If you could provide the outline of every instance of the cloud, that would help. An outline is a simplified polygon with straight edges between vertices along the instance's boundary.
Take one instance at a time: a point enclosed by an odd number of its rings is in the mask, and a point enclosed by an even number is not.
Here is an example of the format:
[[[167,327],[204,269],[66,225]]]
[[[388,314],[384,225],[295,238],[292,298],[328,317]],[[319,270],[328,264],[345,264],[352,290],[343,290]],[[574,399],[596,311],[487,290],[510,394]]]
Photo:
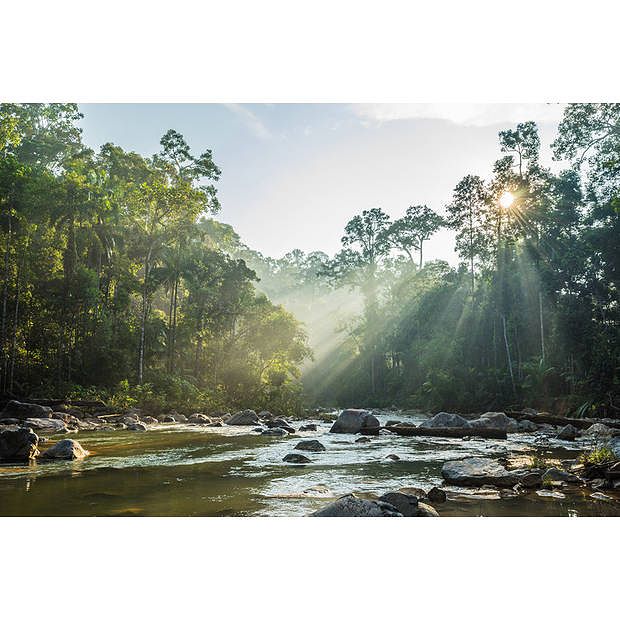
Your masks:
[[[242,105],[234,103],[221,104],[239,117],[255,136],[261,139],[268,139],[272,138],[272,134],[257,116],[250,110]]]
[[[431,119],[446,120],[456,124],[472,126],[486,126],[505,123],[516,123],[531,120],[539,122],[559,122],[564,108],[564,104],[555,103],[551,104],[539,103],[427,103],[397,104],[370,103],[366,104],[352,104],[351,109],[363,124],[374,123],[380,123],[398,120]]]

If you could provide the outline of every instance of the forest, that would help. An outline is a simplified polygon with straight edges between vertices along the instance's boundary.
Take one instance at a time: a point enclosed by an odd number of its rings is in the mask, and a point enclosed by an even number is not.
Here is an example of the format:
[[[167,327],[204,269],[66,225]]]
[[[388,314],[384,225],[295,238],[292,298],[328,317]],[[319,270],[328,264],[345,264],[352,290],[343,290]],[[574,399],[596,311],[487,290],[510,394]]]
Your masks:
[[[185,137],[172,129],[162,135],[160,152],[146,157],[108,143],[95,152],[83,144],[79,124],[81,114],[76,104],[4,104],[0,105],[1,308],[0,392],[6,397],[98,398],[120,407],[136,405],[149,410],[209,411],[247,407],[291,414],[312,406],[397,407],[464,412],[533,407],[578,417],[617,417],[620,410],[620,324],[619,307],[620,231],[620,104],[571,104],[566,107],[552,148],[559,172],[540,164],[541,145],[536,123],[525,121],[498,133],[498,158],[484,178],[470,173],[454,183],[451,202],[434,210],[416,202],[414,186],[410,205],[394,220],[378,206],[364,208],[345,225],[338,254],[293,250],[280,259],[266,257],[246,246],[234,230],[214,219],[220,210],[217,187],[221,173],[215,152],[194,153]],[[425,260],[424,244],[443,227],[454,231],[459,264]]]

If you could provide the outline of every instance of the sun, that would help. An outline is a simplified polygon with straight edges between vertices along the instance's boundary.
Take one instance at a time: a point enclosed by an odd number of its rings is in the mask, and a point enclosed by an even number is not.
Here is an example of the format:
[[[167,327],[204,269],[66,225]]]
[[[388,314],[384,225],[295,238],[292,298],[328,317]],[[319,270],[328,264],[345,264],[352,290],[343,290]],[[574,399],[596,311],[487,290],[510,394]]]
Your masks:
[[[505,191],[501,196],[499,200],[499,204],[504,208],[507,209],[511,207],[515,199],[512,193]]]

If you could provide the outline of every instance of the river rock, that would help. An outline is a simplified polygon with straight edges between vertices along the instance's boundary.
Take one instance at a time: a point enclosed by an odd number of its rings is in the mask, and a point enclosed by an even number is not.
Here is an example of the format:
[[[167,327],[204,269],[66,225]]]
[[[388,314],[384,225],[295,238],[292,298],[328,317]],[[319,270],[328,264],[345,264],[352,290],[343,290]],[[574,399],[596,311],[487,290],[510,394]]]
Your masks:
[[[620,437],[618,438],[611,439],[608,445],[609,448],[613,453],[615,457],[616,458],[620,460]]]
[[[288,431],[282,428],[278,427],[273,428],[261,429],[261,435],[268,436],[284,436],[289,434]]]
[[[380,425],[379,420],[367,410],[355,409],[346,409],[340,413],[338,417],[332,426],[329,432],[334,433],[349,433],[354,434],[359,433],[365,430],[379,429]]]
[[[365,436],[363,436],[355,440],[355,443],[370,443],[370,438]]]
[[[283,459],[283,461],[291,463],[302,464],[309,463],[312,461],[303,454],[291,453],[286,455]]]
[[[418,499],[416,496],[407,494],[400,492],[388,492],[380,497],[378,501],[387,503],[395,507],[397,511],[406,517],[413,517],[418,516]]]
[[[3,418],[14,418],[22,420],[32,418],[51,418],[52,414],[52,410],[50,407],[29,403],[24,403],[14,400],[10,400],[5,406],[0,415]]]
[[[565,425],[567,426],[562,427],[556,435],[557,439],[563,440],[567,440],[571,441],[576,439],[579,434],[579,430],[570,424]]]
[[[133,431],[137,431],[142,432],[147,431],[147,427],[144,423],[140,422],[134,422],[136,423],[127,424],[127,430]]]
[[[302,440],[295,445],[295,450],[300,450],[304,451],[317,452],[325,451],[326,449],[324,445],[317,440]]]
[[[612,434],[612,429],[605,425],[600,423],[593,423],[584,433],[585,435],[590,436],[608,436]]]
[[[506,431],[514,420],[510,419],[504,412],[488,412],[483,414],[478,418],[471,421],[470,426],[474,428],[491,429]]]
[[[281,418],[277,418],[273,420],[268,420],[264,423],[270,428],[281,428],[292,434],[295,430],[285,419]]]
[[[157,419],[152,416],[142,416],[141,421],[145,424],[149,424],[153,425],[154,424],[158,424],[159,422]]]
[[[538,425],[530,420],[522,420],[518,422],[518,432],[527,433],[532,433],[538,431]]]
[[[188,419],[186,415],[179,413],[173,413],[172,416],[175,420],[176,422],[181,423],[187,423]]]
[[[442,503],[448,499],[444,490],[437,487],[433,487],[425,494],[428,500],[433,503]]]
[[[255,411],[248,409],[234,414],[226,420],[226,425],[257,426],[259,419]]]
[[[399,461],[400,459],[400,457],[398,455],[394,454],[389,454],[384,458],[395,461]]]
[[[443,412],[436,413],[436,415],[420,424],[420,428],[470,428],[471,426],[470,422],[458,414]]]
[[[438,517],[440,516],[436,509],[430,505],[422,502],[418,502],[418,515],[416,516],[423,517]]]
[[[317,425],[313,423],[310,424],[302,425],[299,429],[300,432],[317,431],[318,429]]]
[[[194,424],[208,424],[212,421],[211,420],[208,416],[198,413],[196,413],[191,415],[188,419],[189,423]]]
[[[205,425],[208,427],[224,427],[224,423],[221,421],[215,421]]]
[[[22,423],[27,427],[43,433],[45,432],[53,434],[58,433],[67,433],[68,431],[66,424],[61,420],[50,418],[28,418]]]
[[[471,457],[460,460],[444,462],[441,473],[446,482],[459,486],[481,486],[487,484],[506,487],[513,487],[518,481],[518,476],[507,470],[499,463],[493,459],[480,457]]]
[[[542,474],[542,478],[543,482],[552,481],[558,481],[572,483],[579,483],[580,479],[572,473],[567,472],[555,467],[551,467]]]
[[[520,470],[520,473],[514,472],[518,477],[519,483],[521,487],[529,489],[533,488],[537,488],[541,486],[543,482],[542,474],[540,470]]]
[[[42,458],[53,459],[70,460],[83,459],[90,453],[82,447],[79,442],[71,439],[63,439],[48,449],[42,454]]]
[[[176,423],[176,419],[171,415],[165,415],[163,416],[162,416],[160,421],[163,423]]]
[[[311,514],[312,517],[402,517],[403,515],[391,504],[382,501],[374,500],[370,500],[359,498],[352,494],[349,494],[338,499],[327,506]]]
[[[39,437],[29,428],[15,428],[15,429],[0,430],[0,461],[9,462],[27,462],[35,458],[39,455],[38,445]]]

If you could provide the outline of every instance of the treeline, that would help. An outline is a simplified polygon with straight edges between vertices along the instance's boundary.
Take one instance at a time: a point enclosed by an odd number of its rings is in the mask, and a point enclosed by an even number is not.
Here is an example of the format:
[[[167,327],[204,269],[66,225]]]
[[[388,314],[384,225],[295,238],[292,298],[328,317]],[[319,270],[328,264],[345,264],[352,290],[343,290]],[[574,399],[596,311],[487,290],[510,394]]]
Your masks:
[[[540,164],[540,142],[536,125],[531,121],[499,133],[500,156],[486,179],[469,174],[458,183],[442,217],[424,206],[411,206],[403,217],[393,222],[380,208],[365,211],[347,224],[340,253],[325,263],[321,273],[335,285],[361,290],[366,304],[363,314],[349,326],[349,339],[307,375],[306,386],[317,401],[347,404],[399,405],[468,411],[520,406],[537,406],[575,414],[618,416],[620,412],[620,335],[619,298],[620,256],[620,104],[569,104],[552,147],[556,159],[566,161],[565,169],[556,175]],[[423,243],[443,225],[456,231],[456,250],[462,262],[455,268],[442,261],[422,263]]]
[[[233,230],[206,217],[220,210],[216,186],[220,173],[210,150],[195,156],[182,136],[171,129],[162,137],[160,152],[148,158],[107,143],[96,153],[81,142],[80,113],[74,104],[1,104],[0,109],[0,250],[2,275],[0,306],[0,392],[6,396],[103,396],[118,404],[186,408],[261,407],[282,411],[300,407],[299,365],[310,354],[304,331],[292,315],[255,290],[256,274],[241,257],[232,257],[229,249],[240,246]]]

